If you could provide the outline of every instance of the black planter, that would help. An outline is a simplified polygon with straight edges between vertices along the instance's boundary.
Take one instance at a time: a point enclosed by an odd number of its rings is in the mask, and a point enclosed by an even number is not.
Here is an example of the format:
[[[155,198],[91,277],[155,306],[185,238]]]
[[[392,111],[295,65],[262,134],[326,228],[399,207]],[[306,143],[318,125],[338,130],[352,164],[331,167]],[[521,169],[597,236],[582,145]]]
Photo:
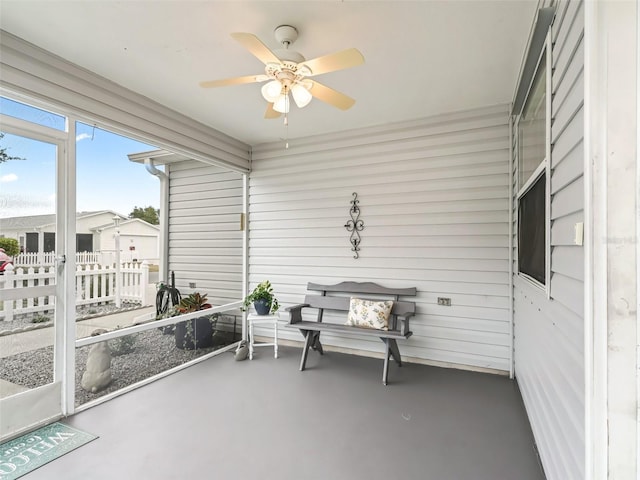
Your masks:
[[[261,299],[259,300],[254,301],[254,307],[258,315],[268,315],[270,310],[271,305],[270,304],[267,300]]]
[[[213,344],[213,327],[208,317],[201,317],[181,322],[175,325],[175,343],[177,348],[190,350],[211,347]]]

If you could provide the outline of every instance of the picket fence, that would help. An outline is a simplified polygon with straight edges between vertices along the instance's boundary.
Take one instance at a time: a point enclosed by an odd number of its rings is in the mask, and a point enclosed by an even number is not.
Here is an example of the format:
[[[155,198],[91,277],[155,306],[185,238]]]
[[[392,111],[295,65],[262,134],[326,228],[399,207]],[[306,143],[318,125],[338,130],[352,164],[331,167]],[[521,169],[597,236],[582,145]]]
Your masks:
[[[116,298],[116,270],[114,266],[108,265],[78,265],[76,271],[75,293],[76,297],[76,305],[89,305],[113,302]],[[120,301],[149,305],[152,299],[147,297],[147,287],[149,283],[149,266],[146,262],[138,263],[125,262],[121,264],[120,275]],[[50,266],[8,269],[0,278],[0,288],[7,289],[53,285],[55,281],[55,266]],[[44,296],[40,297],[27,297],[19,300],[3,301],[0,310],[0,319],[11,321],[15,315],[49,311],[53,310],[55,303],[55,296]]]
[[[25,252],[14,257],[13,261],[14,267],[27,267],[32,266],[37,267],[42,265],[51,266],[55,264],[56,252]],[[116,258],[115,251],[102,251],[98,252],[76,252],[76,265],[111,265],[115,263]],[[121,252],[120,256],[121,262],[132,262],[134,258],[134,253],[128,252]]]

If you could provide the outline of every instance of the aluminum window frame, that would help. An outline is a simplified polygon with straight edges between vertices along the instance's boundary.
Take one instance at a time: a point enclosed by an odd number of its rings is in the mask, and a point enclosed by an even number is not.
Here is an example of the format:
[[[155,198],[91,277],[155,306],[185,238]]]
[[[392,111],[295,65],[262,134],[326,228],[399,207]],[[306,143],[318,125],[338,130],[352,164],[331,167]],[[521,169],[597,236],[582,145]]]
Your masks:
[[[527,93],[521,109],[516,118],[514,132],[516,139],[514,143],[515,149],[515,159],[516,167],[515,171],[517,192],[515,208],[518,213],[516,235],[516,270],[518,277],[542,292],[550,299],[551,262],[551,153],[552,78],[552,49],[551,32],[548,31],[543,47],[539,53],[537,65],[529,82]],[[521,221],[519,212],[521,199],[542,176],[545,175],[545,247],[545,284],[540,282],[526,273],[520,270],[519,253],[519,226]],[[535,78],[542,64],[543,58],[546,69],[545,80],[545,107],[546,111],[545,124],[545,155],[533,172],[521,185],[520,180],[520,142],[519,127],[522,114],[533,88]]]

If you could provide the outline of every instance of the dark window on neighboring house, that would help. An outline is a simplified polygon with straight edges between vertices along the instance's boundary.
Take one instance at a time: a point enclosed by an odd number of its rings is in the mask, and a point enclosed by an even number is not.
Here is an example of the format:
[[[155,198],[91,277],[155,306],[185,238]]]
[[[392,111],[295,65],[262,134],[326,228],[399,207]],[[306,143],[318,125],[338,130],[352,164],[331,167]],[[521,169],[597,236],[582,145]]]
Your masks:
[[[76,252],[93,252],[93,234],[76,234]]]
[[[51,232],[44,232],[44,242],[43,249],[44,247],[44,252],[55,252],[55,233]]]
[[[28,232],[30,233],[26,233],[26,251],[29,252],[37,252],[38,250],[38,233],[32,232]]]

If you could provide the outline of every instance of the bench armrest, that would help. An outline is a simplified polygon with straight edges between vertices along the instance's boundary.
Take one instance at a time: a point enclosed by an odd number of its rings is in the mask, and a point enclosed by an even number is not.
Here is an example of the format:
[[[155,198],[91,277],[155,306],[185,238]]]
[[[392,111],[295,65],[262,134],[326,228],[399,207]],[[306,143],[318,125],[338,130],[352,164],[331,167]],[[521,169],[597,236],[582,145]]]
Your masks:
[[[302,312],[301,314],[302,309],[309,306],[309,304],[299,304],[294,306],[288,307],[285,310],[290,313],[289,325],[293,324],[298,323],[302,321]]]
[[[398,314],[397,319],[400,323],[400,332],[402,335],[406,335],[410,330],[410,324],[409,319],[415,314],[412,312],[408,312],[400,316]]]

